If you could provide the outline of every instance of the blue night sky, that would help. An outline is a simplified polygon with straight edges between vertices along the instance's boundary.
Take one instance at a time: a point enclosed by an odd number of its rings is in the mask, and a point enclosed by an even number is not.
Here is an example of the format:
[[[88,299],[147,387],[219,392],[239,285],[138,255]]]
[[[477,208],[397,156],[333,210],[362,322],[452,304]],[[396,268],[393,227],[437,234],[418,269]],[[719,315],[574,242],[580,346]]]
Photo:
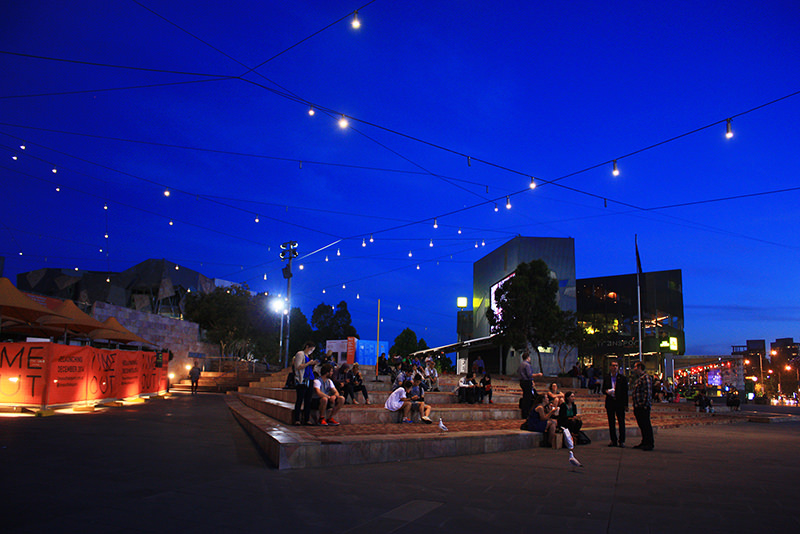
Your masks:
[[[46,266],[119,271],[148,258],[164,258],[217,278],[246,283],[255,291],[285,292],[278,245],[296,239],[300,253],[293,280],[293,301],[309,318],[316,304],[347,302],[361,338],[376,338],[378,298],[381,303],[381,339],[392,340],[407,325],[432,346],[455,341],[456,296],[472,296],[472,263],[516,235],[575,238],[578,278],[635,272],[634,235],[646,271],[682,269],[687,354],[723,354],[747,339],[799,336],[800,108],[800,9],[797,2],[575,2],[365,1],[225,2],[163,0],[76,2],[6,1],[0,7],[0,255],[5,256],[5,277]],[[733,139],[725,139],[726,118],[732,118]],[[356,31],[350,24],[355,9],[363,25]],[[341,113],[349,117],[348,129],[336,125]],[[540,186],[527,189],[532,175]],[[621,174],[611,173],[614,158]]]

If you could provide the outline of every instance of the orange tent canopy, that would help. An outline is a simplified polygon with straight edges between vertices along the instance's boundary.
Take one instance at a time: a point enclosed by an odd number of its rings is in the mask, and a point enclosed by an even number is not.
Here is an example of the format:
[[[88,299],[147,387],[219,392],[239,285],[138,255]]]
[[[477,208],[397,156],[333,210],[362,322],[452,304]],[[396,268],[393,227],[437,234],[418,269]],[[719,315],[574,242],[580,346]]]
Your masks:
[[[52,327],[61,327],[73,332],[83,334],[88,334],[95,330],[107,328],[105,324],[90,316],[78,308],[72,300],[64,300],[54,311],[66,317],[62,318],[58,317],[44,317],[39,320],[40,324]]]
[[[0,316],[4,319],[11,319],[16,321],[32,323],[45,316],[60,316],[61,314],[50,310],[31,299],[21,292],[6,278],[0,278]]]

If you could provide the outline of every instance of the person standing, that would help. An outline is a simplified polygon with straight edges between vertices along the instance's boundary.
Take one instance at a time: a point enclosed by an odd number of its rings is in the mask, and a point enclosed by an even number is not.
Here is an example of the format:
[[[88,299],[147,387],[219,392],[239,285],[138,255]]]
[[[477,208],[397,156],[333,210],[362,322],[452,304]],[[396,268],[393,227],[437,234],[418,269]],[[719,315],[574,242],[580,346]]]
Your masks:
[[[313,397],[314,366],[315,360],[310,359],[310,355],[315,351],[315,345],[313,342],[309,341],[304,344],[304,348],[295,355],[293,361],[293,369],[295,376],[296,401],[293,413],[293,421],[294,425],[301,425],[301,407],[302,409],[302,423],[307,424],[309,420],[311,411],[311,401]]]
[[[609,447],[624,447],[625,440],[626,436],[625,431],[625,414],[628,404],[628,382],[626,377],[619,372],[619,367],[617,361],[612,361],[609,367],[610,373],[604,378],[602,389],[605,396],[605,407],[607,414],[609,427],[610,441]],[[616,430],[617,422],[619,427],[619,437]]]
[[[189,372],[189,376],[191,384],[191,394],[197,394],[198,391],[199,379],[201,375],[201,370],[198,365],[198,363],[195,359],[194,365]]]
[[[523,419],[527,419],[534,402],[534,378],[543,376],[542,373],[533,374],[530,361],[530,353],[526,350],[522,356],[522,361],[518,370],[520,381],[520,386],[522,390],[522,396],[520,403],[521,414]]]
[[[650,414],[652,403],[652,391],[653,381],[651,376],[646,373],[644,362],[639,361],[634,364],[634,373],[637,378],[637,380],[632,391],[633,407],[635,417],[641,432],[642,442],[633,448],[640,449],[646,451],[652,451],[654,448],[654,436],[650,418]]]

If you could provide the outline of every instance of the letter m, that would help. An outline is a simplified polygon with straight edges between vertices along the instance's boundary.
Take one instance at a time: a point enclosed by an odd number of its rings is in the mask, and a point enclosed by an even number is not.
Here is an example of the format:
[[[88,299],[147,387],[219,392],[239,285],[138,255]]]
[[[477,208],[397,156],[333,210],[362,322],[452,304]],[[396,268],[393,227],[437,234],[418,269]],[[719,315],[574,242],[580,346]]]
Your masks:
[[[14,363],[19,359],[19,364],[18,366],[21,370],[22,366],[22,359],[24,351],[24,348],[21,348],[19,352],[10,360],[9,359],[7,350],[7,346],[3,346],[0,350],[0,368],[4,368],[4,361],[7,365],[8,368],[13,367]]]

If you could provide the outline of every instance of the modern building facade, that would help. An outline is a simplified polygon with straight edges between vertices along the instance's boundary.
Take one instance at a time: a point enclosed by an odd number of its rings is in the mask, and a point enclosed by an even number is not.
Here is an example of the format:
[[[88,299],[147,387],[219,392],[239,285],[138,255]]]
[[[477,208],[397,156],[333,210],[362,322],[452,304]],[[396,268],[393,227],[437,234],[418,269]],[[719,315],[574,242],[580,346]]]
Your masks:
[[[574,238],[562,238],[524,237],[518,236],[502,245],[473,264],[473,308],[472,313],[473,323],[470,339],[480,339],[487,338],[492,334],[485,311],[494,307],[494,292],[504,282],[512,276],[520,264],[536,260],[543,260],[550,269],[552,277],[558,281],[558,292],[556,297],[559,307],[566,311],[576,312],[576,291]],[[469,353],[460,355],[459,370],[465,370],[471,362],[480,357],[485,363],[488,371],[496,373],[513,374],[519,366],[519,348],[502,346],[493,341],[474,345]],[[542,356],[542,372],[548,375],[554,375],[561,371],[562,365],[572,366],[578,354],[568,354],[566,362],[557,362],[552,350],[544,349]]]
[[[577,315],[579,324],[591,335],[591,341],[581,348],[580,358],[585,362],[603,366],[607,356],[638,359],[639,349],[639,304],[636,273],[577,280]],[[668,355],[681,355],[685,354],[684,316],[681,269],[643,273],[640,277],[642,320],[642,351],[646,363],[650,362],[649,368],[670,375],[672,369],[665,369],[665,362]]]

